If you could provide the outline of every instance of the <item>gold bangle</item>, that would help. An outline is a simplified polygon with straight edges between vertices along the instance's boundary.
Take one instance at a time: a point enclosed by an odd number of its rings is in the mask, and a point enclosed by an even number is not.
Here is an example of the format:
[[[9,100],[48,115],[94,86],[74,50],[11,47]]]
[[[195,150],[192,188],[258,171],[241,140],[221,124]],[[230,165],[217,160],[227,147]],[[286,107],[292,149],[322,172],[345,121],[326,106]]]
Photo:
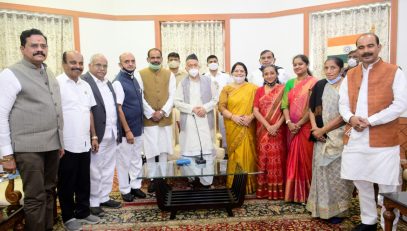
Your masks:
[[[92,136],[91,139],[93,140],[97,140],[99,138],[96,136]]]

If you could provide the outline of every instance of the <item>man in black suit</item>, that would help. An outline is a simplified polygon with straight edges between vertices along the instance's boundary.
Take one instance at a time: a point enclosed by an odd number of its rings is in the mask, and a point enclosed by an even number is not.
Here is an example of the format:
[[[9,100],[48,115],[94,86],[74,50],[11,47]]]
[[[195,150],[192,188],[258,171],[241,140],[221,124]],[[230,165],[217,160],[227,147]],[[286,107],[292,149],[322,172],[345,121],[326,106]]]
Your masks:
[[[91,164],[90,168],[91,186],[90,201],[91,213],[98,216],[104,216],[104,211],[100,206],[115,208],[121,208],[121,202],[110,199],[109,195],[112,189],[112,186],[116,161],[115,155],[117,151],[118,144],[121,142],[122,134],[116,101],[116,96],[111,82],[106,77],[108,64],[106,58],[101,54],[96,54],[91,57],[89,65],[89,71],[81,77],[89,83],[93,92],[97,105],[92,108],[96,133],[98,137],[92,137],[98,140],[99,144],[99,152],[91,154]]]

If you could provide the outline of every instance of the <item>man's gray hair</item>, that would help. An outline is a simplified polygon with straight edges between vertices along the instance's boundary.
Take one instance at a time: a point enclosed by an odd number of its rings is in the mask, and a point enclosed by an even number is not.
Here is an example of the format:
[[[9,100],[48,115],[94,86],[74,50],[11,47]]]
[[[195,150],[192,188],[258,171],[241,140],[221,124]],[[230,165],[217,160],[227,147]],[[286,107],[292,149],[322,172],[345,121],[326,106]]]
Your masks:
[[[101,57],[105,58],[107,60],[105,56],[104,55],[100,53],[95,53],[97,54],[92,55],[90,59],[89,64],[92,64],[95,59]]]

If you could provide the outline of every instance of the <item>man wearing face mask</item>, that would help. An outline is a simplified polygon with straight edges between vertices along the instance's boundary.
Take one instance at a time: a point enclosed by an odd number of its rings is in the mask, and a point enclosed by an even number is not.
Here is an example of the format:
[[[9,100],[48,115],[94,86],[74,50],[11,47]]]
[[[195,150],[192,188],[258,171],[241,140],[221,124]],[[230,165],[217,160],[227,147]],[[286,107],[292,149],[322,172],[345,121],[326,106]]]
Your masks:
[[[202,149],[203,157],[208,161],[207,166],[213,166],[208,162],[212,163],[214,158],[215,151],[214,140],[215,142],[214,131],[214,115],[212,110],[214,109],[218,101],[218,90],[217,83],[209,77],[199,75],[199,65],[198,60],[195,54],[190,54],[186,60],[186,69],[188,72],[188,77],[183,79],[177,88],[174,100],[175,107],[181,112],[180,129],[180,139],[181,155],[185,158],[189,158],[195,161],[194,157],[199,157]],[[212,184],[213,177],[200,177],[200,183],[205,186],[208,186]]]
[[[347,60],[348,65],[344,70],[342,76],[345,77],[348,71],[349,70],[355,67],[359,64],[359,56],[357,50],[353,50],[348,53],[348,62]]]
[[[260,57],[259,62],[261,66],[257,69],[250,73],[247,78],[249,82],[254,84],[260,87],[263,86],[264,80],[262,74],[261,68],[265,66],[274,65],[276,59],[273,52],[269,50],[265,50],[260,53]],[[280,83],[284,84],[285,83],[291,78],[284,68],[275,65],[277,68],[279,74],[278,78]]]
[[[172,121],[172,116],[173,100],[176,88],[176,80],[172,72],[162,67],[162,52],[157,48],[153,48],[148,51],[147,60],[149,64],[149,67],[142,69],[140,73],[144,87],[144,100],[143,104],[144,110],[144,153],[147,159],[147,163],[162,162],[167,162],[167,155],[173,154],[173,144],[172,140],[173,136]],[[148,189],[149,192],[155,192],[155,185],[152,181]]]
[[[81,76],[91,86],[97,105],[92,108],[97,139],[99,144],[99,152],[91,154],[90,175],[91,180],[90,203],[90,210],[93,215],[100,216],[104,216],[104,211],[100,206],[115,208],[121,207],[121,203],[110,199],[109,195],[112,189],[113,180],[116,163],[116,154],[118,145],[122,140],[122,134],[116,101],[116,96],[111,82],[106,78],[108,61],[103,54],[96,54],[91,57],[89,65],[89,72]]]
[[[175,52],[170,52],[172,53],[169,53],[167,58],[168,62],[168,66],[170,70],[174,75],[176,79],[176,84],[178,87],[179,82],[188,75],[184,70],[180,70],[180,58],[179,54]]]
[[[233,79],[227,74],[223,72],[219,71],[219,67],[218,60],[217,56],[213,55],[211,55],[207,57],[207,64],[209,71],[208,73],[203,75],[211,78],[211,79],[217,83],[218,87],[218,93],[219,95],[223,88],[226,85],[233,82]],[[226,136],[225,131],[223,117],[220,112],[219,114],[218,112],[218,122],[219,130],[222,136],[222,146],[226,151],[227,149]]]
[[[399,117],[407,108],[407,83],[404,73],[395,65],[384,62],[379,56],[380,51],[382,47],[376,34],[367,33],[362,35],[357,39],[356,44],[362,65],[352,68],[344,79],[340,87],[339,112],[347,124],[345,128],[344,143],[344,149],[342,154],[341,173],[341,178],[353,181],[359,193],[359,197],[362,223],[352,230],[377,230],[377,208],[373,184],[377,183],[379,187],[379,193],[392,193],[400,190],[400,153],[399,130]],[[393,231],[397,229],[396,225],[399,217],[399,212],[397,209],[393,227]],[[381,213],[381,225],[384,230],[383,214],[386,209],[382,206]],[[384,198],[379,195],[378,204],[382,204]]]
[[[142,138],[143,128],[143,82],[137,72],[135,74],[136,65],[135,58],[132,53],[127,52],[120,55],[119,60],[119,65],[121,69],[113,83],[113,85],[117,98],[119,117],[122,128],[122,141],[118,148],[117,164],[117,168],[119,184],[119,188],[123,200],[130,203],[136,197],[145,198],[146,194],[141,189],[141,179],[136,178],[140,176],[142,167],[142,157],[141,155],[143,142]]]

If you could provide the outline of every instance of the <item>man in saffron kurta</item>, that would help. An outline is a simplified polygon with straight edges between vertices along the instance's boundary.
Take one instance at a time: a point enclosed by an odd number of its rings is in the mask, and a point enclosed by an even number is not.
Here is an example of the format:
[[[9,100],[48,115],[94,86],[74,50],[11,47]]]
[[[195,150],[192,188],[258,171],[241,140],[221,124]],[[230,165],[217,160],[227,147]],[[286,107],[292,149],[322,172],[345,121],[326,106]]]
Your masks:
[[[181,81],[177,88],[174,103],[177,109],[181,112],[180,129],[181,130],[180,135],[181,155],[185,158],[190,158],[194,160],[195,157],[199,157],[202,150],[203,158],[208,161],[204,170],[214,171],[210,166],[213,166],[213,162],[215,151],[214,140],[215,142],[214,129],[214,115],[213,110],[217,104],[218,100],[218,91],[216,83],[209,78],[211,77],[201,76],[199,73],[199,64],[196,55],[193,54],[187,57],[186,68],[189,76]],[[212,184],[213,177],[209,176],[210,177],[200,177],[200,184],[207,186]]]
[[[147,61],[149,62],[149,67],[143,69],[139,72],[144,86],[144,97],[143,101],[144,119],[144,153],[148,163],[161,162],[167,162],[167,155],[173,154],[172,137],[172,117],[173,99],[176,88],[176,80],[172,72],[162,67],[162,51],[156,48],[153,48],[148,51]],[[148,190],[150,193],[155,191],[152,183]]]
[[[407,109],[407,82],[402,71],[395,65],[383,62],[378,56],[381,49],[379,38],[374,34],[368,33],[360,36],[356,42],[362,64],[349,71],[341,86],[339,107],[343,119],[348,123],[345,129],[344,142],[345,146],[342,156],[341,177],[353,181],[359,192],[362,223],[353,230],[376,230],[377,213],[374,195],[373,182],[378,184],[380,193],[398,192],[399,184],[400,162],[398,132],[398,116]],[[395,223],[397,223],[399,215],[397,211]],[[382,217],[381,221],[383,229],[384,222]],[[382,198],[379,198],[379,203],[382,203]],[[382,206],[382,215],[385,210]],[[396,230],[395,225],[392,230]]]

